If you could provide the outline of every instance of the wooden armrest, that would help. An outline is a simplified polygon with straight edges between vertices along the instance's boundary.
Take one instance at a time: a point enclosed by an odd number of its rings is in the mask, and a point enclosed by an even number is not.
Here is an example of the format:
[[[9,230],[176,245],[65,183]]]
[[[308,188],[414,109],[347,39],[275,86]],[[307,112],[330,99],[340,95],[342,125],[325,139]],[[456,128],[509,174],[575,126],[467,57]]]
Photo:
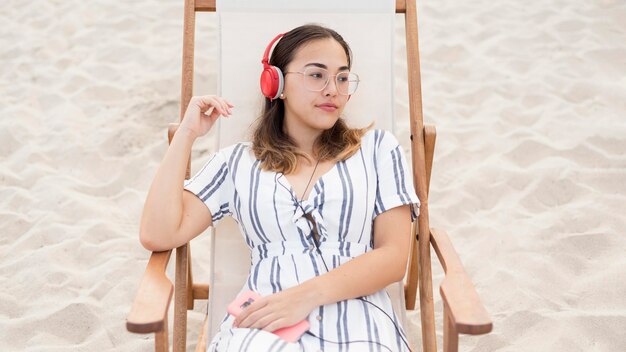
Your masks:
[[[449,308],[450,312],[450,319],[455,326],[457,333],[475,335],[486,334],[492,330],[493,324],[478,295],[447,235],[443,230],[431,229],[431,242],[443,267],[446,274],[444,279],[440,287],[440,291],[442,298]]]
[[[173,285],[166,275],[165,271],[171,255],[172,250],[161,252],[153,252],[150,258],[129,314],[127,320],[126,326],[128,331],[136,333],[150,333],[162,331],[165,324],[165,320],[173,292]]]

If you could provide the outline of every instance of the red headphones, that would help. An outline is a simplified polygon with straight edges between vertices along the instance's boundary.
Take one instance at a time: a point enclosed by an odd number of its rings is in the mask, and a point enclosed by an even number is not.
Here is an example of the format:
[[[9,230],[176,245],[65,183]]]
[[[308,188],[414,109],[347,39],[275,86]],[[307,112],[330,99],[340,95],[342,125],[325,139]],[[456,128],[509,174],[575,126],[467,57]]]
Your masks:
[[[286,33],[281,33],[274,38],[269,44],[266,49],[262,60],[263,68],[260,79],[260,84],[263,95],[271,100],[278,98],[282,93],[284,85],[284,78],[283,74],[279,68],[275,66],[269,65],[269,54],[273,44],[281,38]]]

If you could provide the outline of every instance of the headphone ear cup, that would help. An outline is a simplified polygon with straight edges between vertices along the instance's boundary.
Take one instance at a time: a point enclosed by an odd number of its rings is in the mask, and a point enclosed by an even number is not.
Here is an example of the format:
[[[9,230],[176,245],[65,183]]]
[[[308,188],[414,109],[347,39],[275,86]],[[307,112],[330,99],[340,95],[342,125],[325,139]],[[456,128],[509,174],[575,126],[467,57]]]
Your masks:
[[[265,66],[261,74],[260,79],[260,84],[261,90],[262,92],[265,97],[270,98],[274,95],[273,88],[272,67],[268,65],[269,66]]]
[[[284,87],[284,76],[281,70],[277,67],[273,66],[274,70],[275,69],[278,80],[278,87],[275,95],[273,99],[277,99],[283,93]]]
[[[284,79],[283,75],[281,71],[278,67],[267,65],[264,69],[261,75],[260,82],[261,89],[264,96],[272,100],[273,100],[279,97],[283,90],[284,84]]]

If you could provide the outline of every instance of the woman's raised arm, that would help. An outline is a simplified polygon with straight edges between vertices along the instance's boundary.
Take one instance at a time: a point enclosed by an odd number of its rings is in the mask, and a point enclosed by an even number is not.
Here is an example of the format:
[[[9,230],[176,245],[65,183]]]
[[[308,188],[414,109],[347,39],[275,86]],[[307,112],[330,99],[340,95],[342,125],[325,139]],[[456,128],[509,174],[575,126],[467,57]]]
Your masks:
[[[162,251],[177,247],[187,242],[212,225],[210,211],[195,195],[184,191],[183,184],[191,148],[196,138],[205,135],[220,116],[229,116],[233,105],[221,97],[211,96],[192,97],[186,111],[184,118],[175,135],[158,169],[147,196],[142,215],[140,229],[140,241],[146,249],[154,251]]]

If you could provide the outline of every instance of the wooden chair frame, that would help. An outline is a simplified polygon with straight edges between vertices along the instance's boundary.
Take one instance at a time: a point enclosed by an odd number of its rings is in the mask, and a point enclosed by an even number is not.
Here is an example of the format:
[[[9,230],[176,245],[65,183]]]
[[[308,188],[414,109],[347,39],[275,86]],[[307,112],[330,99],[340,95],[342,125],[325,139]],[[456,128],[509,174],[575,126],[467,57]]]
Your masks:
[[[444,231],[429,228],[428,195],[436,135],[434,126],[423,124],[422,102],[417,29],[417,16],[415,0],[396,0],[396,13],[404,14],[406,30],[412,160],[414,185],[421,203],[417,227],[413,225],[410,256],[405,287],[406,310],[414,310],[418,285],[419,289],[423,352],[437,352],[435,328],[430,250],[431,243],[445,272],[445,277],[440,287],[444,310],[443,351],[448,352],[458,351],[458,334],[481,335],[492,331],[492,322],[448,237]],[[173,351],[186,351],[187,310],[193,309],[195,300],[208,299],[209,289],[208,284],[194,284],[193,279],[189,244],[176,248],[175,284],[173,285],[165,273],[172,251],[153,252],[127,319],[127,331],[144,334],[155,333],[155,351],[168,351],[168,309],[174,292],[174,316]],[[192,96],[194,65],[195,12],[216,12],[216,0],[185,0],[184,17],[182,85],[180,120]],[[205,332],[208,322],[206,318],[195,351],[204,351],[207,339]],[[169,142],[174,135],[177,124],[171,124],[168,132]],[[191,169],[187,167],[187,179]]]

